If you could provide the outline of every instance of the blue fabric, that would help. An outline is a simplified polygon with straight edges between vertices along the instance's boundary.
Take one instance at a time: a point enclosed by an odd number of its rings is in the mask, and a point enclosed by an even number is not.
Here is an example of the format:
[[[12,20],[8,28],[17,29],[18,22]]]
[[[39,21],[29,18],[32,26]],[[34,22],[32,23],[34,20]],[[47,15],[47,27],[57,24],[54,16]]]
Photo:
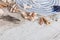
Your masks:
[[[53,12],[60,12],[60,6],[55,6],[57,5],[53,6]]]
[[[58,5],[59,4],[59,0],[34,0],[36,1],[28,0],[16,0],[16,3],[19,5],[20,9],[24,10],[24,11],[33,12],[33,11],[39,13],[52,13],[53,11],[53,7],[54,5]],[[31,9],[27,9],[25,11],[23,7],[23,4],[30,5],[32,5],[32,8]]]

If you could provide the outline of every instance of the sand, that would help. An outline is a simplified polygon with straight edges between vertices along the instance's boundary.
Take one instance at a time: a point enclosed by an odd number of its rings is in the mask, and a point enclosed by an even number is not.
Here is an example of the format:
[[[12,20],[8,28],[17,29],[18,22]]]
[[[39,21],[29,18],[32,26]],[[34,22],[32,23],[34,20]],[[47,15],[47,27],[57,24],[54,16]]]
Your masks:
[[[3,15],[10,15],[17,18],[21,20],[18,24],[14,24],[14,23],[8,21],[0,20],[0,40],[60,40],[60,21],[55,22],[54,20],[50,25],[44,25],[46,24],[40,25],[39,25],[37,20],[35,21],[34,22],[23,19],[20,14],[22,13],[11,13],[5,8],[3,9],[4,13]],[[44,14],[43,13],[43,15],[44,15]]]

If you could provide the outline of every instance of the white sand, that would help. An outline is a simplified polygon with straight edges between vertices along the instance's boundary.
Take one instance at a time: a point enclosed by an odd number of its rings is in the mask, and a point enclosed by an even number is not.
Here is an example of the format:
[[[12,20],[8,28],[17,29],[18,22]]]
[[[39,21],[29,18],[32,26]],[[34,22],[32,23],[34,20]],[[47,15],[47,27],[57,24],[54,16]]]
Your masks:
[[[9,14],[9,15],[13,16],[22,20],[19,24],[15,24],[7,21],[0,20],[0,40],[60,40],[60,22],[59,21],[57,22],[52,22],[51,25],[45,26],[47,25],[39,25],[37,21],[31,22],[33,21],[24,20],[20,15],[20,13],[10,13],[6,10],[8,9],[2,9],[6,12],[4,13],[8,13],[3,15],[5,15]]]

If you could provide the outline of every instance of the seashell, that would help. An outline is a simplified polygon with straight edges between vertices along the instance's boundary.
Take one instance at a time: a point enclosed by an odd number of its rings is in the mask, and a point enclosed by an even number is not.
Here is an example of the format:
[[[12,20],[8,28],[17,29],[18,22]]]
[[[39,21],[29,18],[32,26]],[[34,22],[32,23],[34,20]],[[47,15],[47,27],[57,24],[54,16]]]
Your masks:
[[[21,12],[20,11],[20,10],[16,4],[10,4],[8,7],[9,11],[13,13]]]
[[[22,14],[23,18],[27,19],[31,21],[33,21],[37,18],[37,14],[33,12],[22,12]]]
[[[15,3],[15,0],[1,0],[5,3],[7,3],[12,4],[10,3]]]
[[[45,24],[49,25],[50,24],[49,20],[44,17],[43,16],[43,20]]]
[[[40,26],[41,25],[44,23],[47,25],[51,24],[50,23],[48,19],[45,18],[47,17],[40,17],[39,22]]]
[[[23,14],[21,14],[23,18],[27,19],[28,15],[26,12],[22,11],[21,13]]]
[[[31,15],[29,17],[31,18],[29,19],[33,21],[37,19],[37,13],[31,12],[33,13],[28,14]]]
[[[0,8],[4,8],[8,6],[8,4],[3,2],[0,2]]]
[[[39,24],[42,25],[44,22],[42,16],[39,20]]]

